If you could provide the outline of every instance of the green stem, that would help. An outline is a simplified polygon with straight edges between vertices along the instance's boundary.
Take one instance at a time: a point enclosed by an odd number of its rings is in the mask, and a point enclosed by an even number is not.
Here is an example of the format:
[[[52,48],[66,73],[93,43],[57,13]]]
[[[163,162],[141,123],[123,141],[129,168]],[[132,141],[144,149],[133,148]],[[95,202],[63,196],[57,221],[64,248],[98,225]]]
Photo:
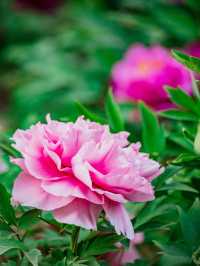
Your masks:
[[[72,243],[71,241],[72,251],[73,255],[76,255],[77,252],[78,242],[80,230],[80,227],[75,227],[72,233],[71,239]]]

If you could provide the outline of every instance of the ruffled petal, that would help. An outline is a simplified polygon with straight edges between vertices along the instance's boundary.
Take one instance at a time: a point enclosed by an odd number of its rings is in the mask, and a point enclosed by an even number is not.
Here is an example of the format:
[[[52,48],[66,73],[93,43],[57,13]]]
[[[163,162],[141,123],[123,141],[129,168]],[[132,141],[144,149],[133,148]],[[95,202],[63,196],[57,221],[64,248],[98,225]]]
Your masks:
[[[55,219],[59,222],[68,224],[72,224],[83,227],[83,228],[88,229],[96,229],[96,221],[102,208],[100,205],[96,205],[82,199],[74,199],[73,201],[66,206],[62,208],[58,209],[53,212],[54,214]]]
[[[17,177],[15,181],[12,194],[13,198],[14,201],[26,206],[32,207],[48,211],[57,209],[66,205],[73,200],[73,197],[57,197],[46,192],[41,188],[41,184],[40,180],[34,178],[27,174],[23,172]]]
[[[107,217],[111,224],[114,226],[117,233],[125,235],[131,240],[134,238],[134,233],[131,221],[129,216],[127,212],[122,204],[107,200],[104,204],[103,207]]]
[[[98,204],[102,204],[103,202],[103,196],[102,196],[97,193],[92,191],[85,185],[78,180],[72,177],[66,177],[65,179],[53,181],[43,181],[42,184],[42,188],[47,192],[56,196],[62,196],[66,197],[71,196],[83,199],[85,199],[93,203]]]
[[[143,202],[150,201],[154,199],[154,191],[152,186],[149,182],[144,179],[144,182],[141,182],[141,184],[137,184],[131,192],[124,194],[125,198],[129,200],[129,201],[138,202]]]

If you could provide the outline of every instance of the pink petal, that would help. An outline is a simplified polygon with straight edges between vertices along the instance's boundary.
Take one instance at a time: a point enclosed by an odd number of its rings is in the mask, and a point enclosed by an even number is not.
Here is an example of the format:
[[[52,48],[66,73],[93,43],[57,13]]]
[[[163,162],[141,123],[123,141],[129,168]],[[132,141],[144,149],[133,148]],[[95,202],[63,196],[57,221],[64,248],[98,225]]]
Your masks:
[[[85,162],[85,154],[90,154],[94,147],[95,143],[92,141],[90,142],[88,142],[84,145],[82,147],[79,151],[72,159],[72,166],[73,172],[78,179],[86,185],[91,188],[92,188],[92,183],[90,175],[88,169],[88,164],[86,160]]]
[[[13,201],[18,202],[22,205],[36,208],[44,210],[53,210],[62,207],[66,205],[74,199],[71,197],[57,197],[47,193],[41,188],[41,184],[40,180],[34,178],[27,174],[23,172],[17,177],[15,181],[12,194],[13,196]]]
[[[126,251],[124,251],[123,256],[122,254],[121,261],[122,265],[126,265],[128,263],[132,263],[136,261],[136,260],[140,258],[140,256],[138,252],[134,246],[132,247],[128,247],[130,248]]]
[[[127,212],[122,204],[114,202],[107,200],[103,206],[104,209],[107,217],[111,224],[114,226],[117,233],[120,234],[126,235],[127,237],[128,238],[132,240],[134,237],[134,233],[131,221]]]
[[[96,221],[98,217],[101,210],[101,206],[93,204],[85,200],[81,199],[74,199],[73,201],[66,206],[62,208],[58,209],[53,212],[54,214],[55,219],[59,222],[68,224],[72,224],[83,227],[83,228],[88,229],[96,229]]]
[[[92,191],[86,186],[78,180],[77,180],[73,177],[66,177],[65,179],[53,181],[43,181],[42,184],[42,188],[49,193],[54,195],[57,196],[61,196],[66,197],[71,196],[83,199],[85,199],[93,203],[100,204],[104,203],[103,202],[103,197]]]
[[[29,156],[25,156],[25,163],[26,167],[32,176],[33,176],[39,179],[49,179],[53,178],[54,179],[58,179],[61,175],[55,164],[52,160],[51,158],[42,156],[43,157],[37,157],[39,158]]]
[[[154,191],[152,186],[147,180],[146,182],[139,184],[136,186],[135,187],[131,192],[124,194],[125,198],[126,198],[131,201],[136,202],[142,202],[149,201],[154,199]]]

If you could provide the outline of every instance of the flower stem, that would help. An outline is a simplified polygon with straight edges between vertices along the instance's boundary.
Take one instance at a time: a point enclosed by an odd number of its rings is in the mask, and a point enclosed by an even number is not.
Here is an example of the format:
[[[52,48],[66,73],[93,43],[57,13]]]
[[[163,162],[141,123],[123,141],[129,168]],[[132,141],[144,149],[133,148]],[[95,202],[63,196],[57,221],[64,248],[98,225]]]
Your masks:
[[[80,230],[80,227],[75,227],[72,233],[71,239],[72,243],[71,241],[72,251],[73,255],[76,255],[77,251],[78,243],[79,234]]]

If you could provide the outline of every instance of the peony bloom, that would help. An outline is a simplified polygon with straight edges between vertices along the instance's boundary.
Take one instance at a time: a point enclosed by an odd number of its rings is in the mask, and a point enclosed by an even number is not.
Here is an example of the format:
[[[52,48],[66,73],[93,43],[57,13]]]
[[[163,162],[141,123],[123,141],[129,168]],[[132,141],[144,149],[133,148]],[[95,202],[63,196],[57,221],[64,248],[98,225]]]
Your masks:
[[[174,87],[180,87],[189,94],[192,94],[191,80],[189,72],[181,64],[177,62],[170,56],[170,52],[165,48],[160,46],[145,47],[139,44],[133,46],[128,50],[123,59],[114,66],[112,72],[112,80],[111,80],[113,91],[119,101],[132,101],[136,102],[141,100],[151,107],[156,110],[165,110],[173,107],[168,95],[164,88],[165,84]]]
[[[116,232],[126,235],[129,239],[133,239],[133,230],[129,215],[123,205],[126,201],[143,202],[154,199],[154,191],[151,185],[151,180],[159,175],[162,171],[158,162],[149,159],[149,155],[139,152],[140,144],[129,144],[127,140],[128,134],[127,132],[112,134],[108,127],[86,120],[82,116],[74,123],[65,123],[52,120],[47,115],[47,124],[38,123],[27,130],[17,130],[13,137],[14,142],[13,146],[20,152],[23,157],[11,160],[20,167],[22,171],[15,181],[12,194],[14,202],[46,211],[52,211],[56,220],[63,223],[74,224],[89,229],[96,229],[96,221],[101,211],[104,210],[107,218],[115,228]]]
[[[125,250],[124,246],[120,243],[117,243],[118,252],[112,252],[106,255],[105,259],[109,264],[111,266],[122,266],[127,264],[128,263],[132,263],[136,261],[136,260],[140,258],[140,256],[136,248],[136,245],[141,244],[143,243],[144,239],[144,234],[142,233],[136,233],[134,238],[130,243],[128,250]]]

